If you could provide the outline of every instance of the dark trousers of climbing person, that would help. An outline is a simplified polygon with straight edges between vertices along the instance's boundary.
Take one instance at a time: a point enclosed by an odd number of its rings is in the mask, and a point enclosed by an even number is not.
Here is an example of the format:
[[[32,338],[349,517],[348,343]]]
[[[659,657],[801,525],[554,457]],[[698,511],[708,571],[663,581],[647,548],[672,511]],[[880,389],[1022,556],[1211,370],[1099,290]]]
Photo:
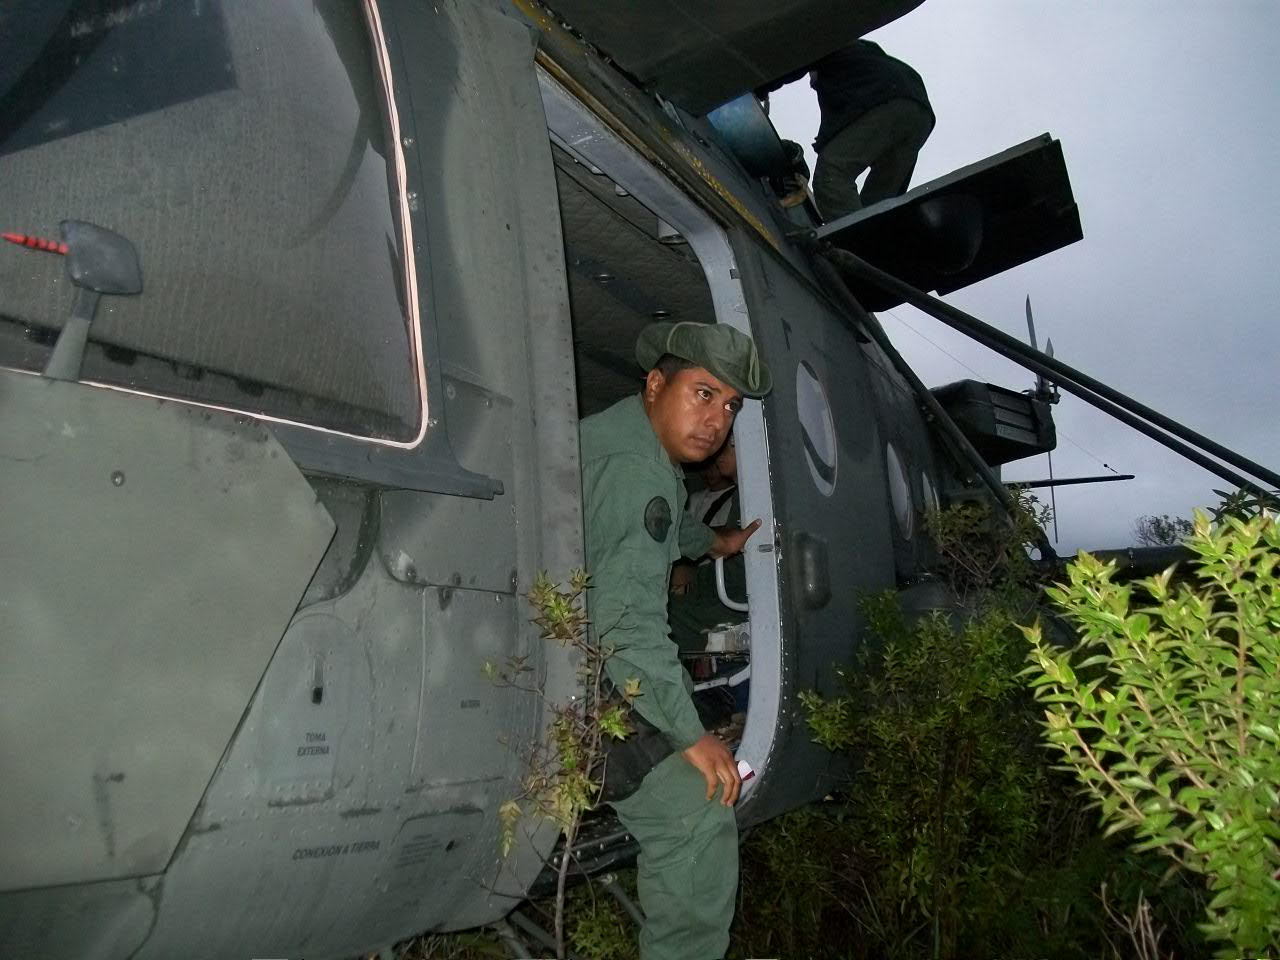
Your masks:
[[[929,110],[913,100],[902,98],[889,101],[869,110],[833,137],[818,154],[813,183],[814,196],[820,213],[828,223],[876,202],[903,194],[909,185],[919,151],[933,128],[933,117]],[[861,194],[856,185],[857,178],[870,167]]]
[[[734,808],[721,805],[719,792],[708,802],[705,779],[679,752],[660,762],[645,778],[638,790],[626,799],[611,802],[624,826],[638,842],[637,877],[638,897],[646,918],[639,939],[641,960],[710,960],[726,955],[738,881],[738,835]]]

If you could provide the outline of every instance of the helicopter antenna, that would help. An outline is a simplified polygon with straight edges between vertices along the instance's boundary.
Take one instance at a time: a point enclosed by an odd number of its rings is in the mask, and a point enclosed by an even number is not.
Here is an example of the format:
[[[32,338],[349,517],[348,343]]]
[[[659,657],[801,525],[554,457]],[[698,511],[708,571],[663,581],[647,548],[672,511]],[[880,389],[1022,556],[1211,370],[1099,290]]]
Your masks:
[[[1050,404],[1056,404],[1060,399],[1057,386],[1045,378],[1042,373],[1038,373],[1033,394],[1034,398]],[[1059,543],[1058,517],[1056,502],[1055,487],[1052,483],[1054,476],[1051,451],[1046,451],[1048,468],[1049,486],[1055,543]],[[1025,301],[1025,308],[1030,344],[1033,350],[1038,350],[1037,341],[1029,293]],[[1052,341],[1050,337],[1046,342],[1046,355],[1053,357]]]
[[[64,242],[58,242],[35,236],[9,232],[0,233],[0,238],[17,245],[48,252],[64,255],[68,254],[68,245]]]

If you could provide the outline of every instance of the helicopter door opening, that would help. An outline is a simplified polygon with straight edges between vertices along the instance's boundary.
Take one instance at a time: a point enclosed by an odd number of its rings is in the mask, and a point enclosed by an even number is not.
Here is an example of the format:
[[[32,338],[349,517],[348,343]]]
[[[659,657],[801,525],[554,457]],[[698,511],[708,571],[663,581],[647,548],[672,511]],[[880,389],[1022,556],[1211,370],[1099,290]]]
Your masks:
[[[627,145],[556,81],[539,69],[539,80],[551,138],[559,197],[572,320],[579,416],[594,414],[640,389],[644,377],[633,356],[639,330],[657,320],[728,323],[750,334],[749,318],[730,243],[724,231],[671,181]],[[766,435],[761,401],[746,400],[724,451],[703,465],[684,465],[692,515],[714,526],[760,518],[763,524],[740,557],[720,565],[705,561],[675,568],[669,608],[672,635],[695,682],[695,700],[706,727],[720,732],[763,779],[773,745],[779,704],[781,664],[777,561]],[[736,486],[731,478],[736,457]]]

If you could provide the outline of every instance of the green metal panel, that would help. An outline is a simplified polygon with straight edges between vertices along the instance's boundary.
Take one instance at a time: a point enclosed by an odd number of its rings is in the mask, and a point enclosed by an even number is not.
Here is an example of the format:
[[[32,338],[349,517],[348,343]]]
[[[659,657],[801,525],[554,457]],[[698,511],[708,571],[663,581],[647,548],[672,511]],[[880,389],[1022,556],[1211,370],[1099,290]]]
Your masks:
[[[958,290],[1082,239],[1083,233],[1060,143],[1047,133],[917,187],[902,196],[871,205],[816,229],[817,236],[853,253],[921,290],[934,290],[940,295]],[[851,290],[868,310],[887,310],[901,303],[903,298],[865,283],[854,283]]]
[[[242,715],[333,533],[333,524],[312,489],[267,430],[246,418],[89,386],[0,371],[0,614],[0,889],[8,890],[157,873],[165,868]]]

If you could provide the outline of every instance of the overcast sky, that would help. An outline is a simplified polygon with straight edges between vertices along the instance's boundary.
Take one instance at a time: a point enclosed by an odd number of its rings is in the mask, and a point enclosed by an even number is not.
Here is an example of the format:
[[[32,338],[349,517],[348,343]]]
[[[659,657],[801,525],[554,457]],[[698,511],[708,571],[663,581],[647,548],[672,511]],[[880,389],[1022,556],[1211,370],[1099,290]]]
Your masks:
[[[1150,0],[1146,2],[1033,2],[1029,0],[930,0],[870,37],[922,73],[938,122],[921,153],[912,187],[1047,131],[1061,141],[1084,232],[1084,240],[948,296],[949,302],[1015,336],[1026,338],[1023,298],[1030,293],[1041,345],[1051,336],[1057,357],[1274,470],[1280,470],[1280,31],[1278,0]],[[1117,472],[1138,474],[1134,481],[1058,489],[1060,550],[1128,545],[1132,520],[1145,512],[1190,516],[1193,506],[1213,504],[1225,482],[1066,393],[1054,412],[1060,440],[1052,462],[1059,478]],[[1032,385],[1033,375],[905,305],[879,316],[900,350],[929,386],[970,377],[1020,389]],[[806,79],[773,94],[771,115],[782,136],[809,146],[819,123],[816,102]],[[1005,479],[1045,477],[1044,456],[1007,465]]]

